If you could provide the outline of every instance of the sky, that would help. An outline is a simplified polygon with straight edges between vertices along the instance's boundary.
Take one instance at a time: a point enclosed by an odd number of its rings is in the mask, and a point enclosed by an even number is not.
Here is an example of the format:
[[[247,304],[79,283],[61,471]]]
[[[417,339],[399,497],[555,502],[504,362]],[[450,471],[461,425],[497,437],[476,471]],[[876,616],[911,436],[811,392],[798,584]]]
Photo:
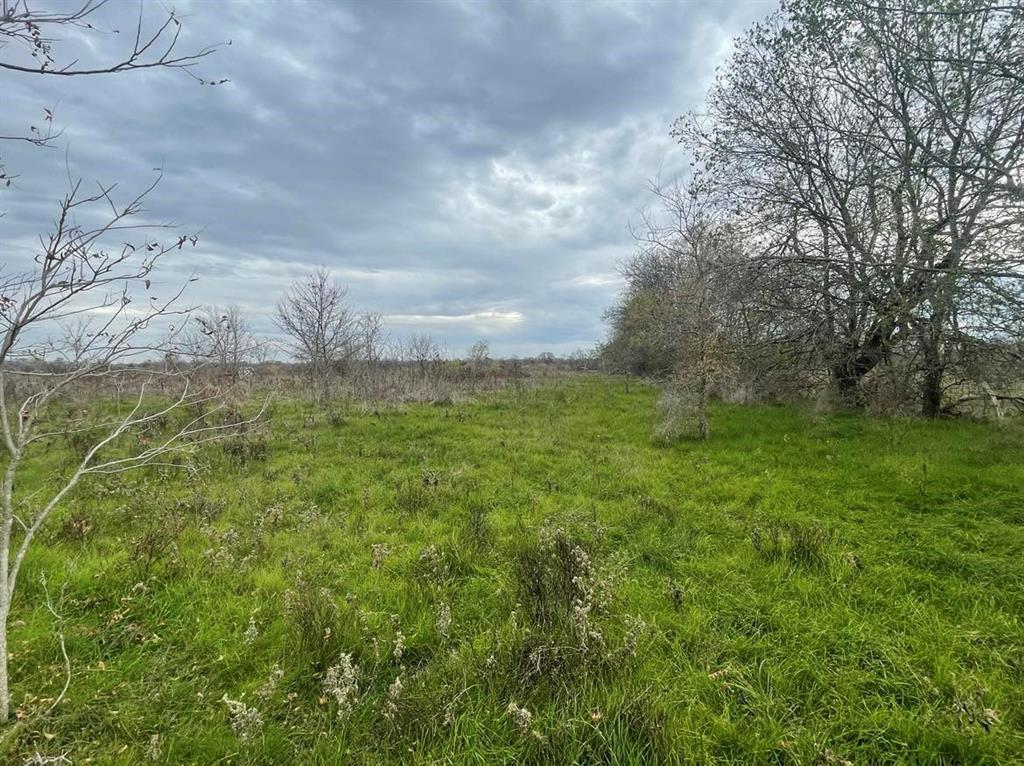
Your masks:
[[[173,3],[183,22],[179,51],[226,43],[194,70],[205,79],[230,79],[217,87],[203,86],[181,72],[155,70],[70,78],[0,72],[0,136],[23,132],[50,108],[62,133],[52,149],[0,142],[0,161],[18,178],[0,194],[0,258],[9,271],[33,256],[71,177],[88,185],[117,183],[119,199],[146,187],[161,168],[162,180],[146,201],[145,221],[176,224],[182,233],[199,232],[199,245],[168,262],[154,277],[154,290],[170,291],[194,274],[186,299],[195,304],[238,305],[259,334],[274,338],[273,307],[289,283],[321,265],[346,285],[354,308],[381,313],[393,338],[420,331],[434,335],[457,357],[477,339],[487,339],[493,356],[526,356],[591,347],[607,333],[602,317],[622,285],[616,267],[635,247],[630,228],[650,204],[649,181],[684,175],[689,160],[669,135],[672,120],[699,104],[737,34],[775,9],[772,2],[218,2]],[[112,0],[91,18],[94,30],[74,30],[56,51],[57,63],[109,61],[130,46],[141,4]],[[164,6],[150,1],[142,5],[144,28],[160,21]],[[75,6],[56,0],[34,0],[33,10]],[[0,58],[23,61],[23,54],[8,45]]]

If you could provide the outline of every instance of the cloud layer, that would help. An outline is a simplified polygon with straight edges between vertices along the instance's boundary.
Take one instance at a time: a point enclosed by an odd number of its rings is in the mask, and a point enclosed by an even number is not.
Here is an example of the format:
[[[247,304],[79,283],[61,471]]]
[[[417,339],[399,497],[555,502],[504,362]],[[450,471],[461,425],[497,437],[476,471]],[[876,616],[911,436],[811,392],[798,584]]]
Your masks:
[[[360,307],[382,312],[393,335],[423,330],[443,337],[456,354],[483,336],[500,355],[563,352],[594,343],[604,334],[600,316],[619,288],[615,266],[633,247],[628,225],[647,202],[647,180],[679,174],[686,162],[667,134],[672,119],[697,104],[734,36],[773,9],[769,2],[607,3],[465,3],[195,3],[185,7],[184,47],[232,41],[201,66],[201,75],[231,78],[225,86],[204,88],[180,73],[152,71],[89,79],[0,74],[0,135],[38,123],[44,107],[56,109],[55,123],[64,129],[60,150],[0,146],[7,168],[21,176],[0,198],[5,263],[29,258],[66,185],[67,172],[137,190],[161,167],[165,177],[148,204],[154,220],[172,220],[188,230],[202,229],[201,247],[162,276],[169,285],[192,270],[201,278],[189,290],[193,302],[239,305],[267,335],[274,303],[287,282],[319,264],[331,268]],[[80,33],[67,45],[67,57],[103,58],[131,43],[109,30],[133,27],[138,5],[114,2],[102,9],[99,36]],[[146,4],[146,18],[155,22],[159,6]]]

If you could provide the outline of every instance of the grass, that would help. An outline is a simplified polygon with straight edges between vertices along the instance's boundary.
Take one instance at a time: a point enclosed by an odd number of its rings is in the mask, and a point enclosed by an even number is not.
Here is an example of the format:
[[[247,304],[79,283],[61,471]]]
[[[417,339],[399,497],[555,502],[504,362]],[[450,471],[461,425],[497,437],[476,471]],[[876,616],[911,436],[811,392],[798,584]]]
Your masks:
[[[467,404],[313,414],[297,403],[276,404],[265,435],[209,450],[197,478],[151,470],[84,486],[63,509],[29,559],[16,600],[11,643],[14,703],[25,712],[44,706],[63,684],[59,647],[38,579],[45,572],[61,613],[74,672],[67,699],[51,716],[7,741],[6,762],[19,763],[31,753],[66,754],[77,764],[559,763],[972,764],[1020,763],[1024,755],[1024,443],[1020,427],[820,415],[784,408],[715,406],[710,443],[654,444],[655,390],[605,379],[578,379],[535,391],[495,395]],[[323,680],[345,654],[358,669],[356,692],[327,692]],[[245,742],[236,735],[226,697],[256,712],[261,724]],[[47,471],[69,457],[54,453]]]

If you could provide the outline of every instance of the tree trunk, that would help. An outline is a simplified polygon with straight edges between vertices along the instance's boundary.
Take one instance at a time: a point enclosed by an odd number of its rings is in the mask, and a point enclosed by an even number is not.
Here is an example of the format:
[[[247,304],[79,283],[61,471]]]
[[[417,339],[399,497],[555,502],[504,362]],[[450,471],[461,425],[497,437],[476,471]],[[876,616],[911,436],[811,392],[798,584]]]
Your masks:
[[[707,411],[707,397],[706,392],[702,392],[699,398],[698,407],[698,438],[703,441],[709,439],[709,427]]]
[[[709,428],[707,408],[708,402],[709,384],[707,368],[707,360],[702,359],[699,386],[697,409],[697,416],[698,438],[702,441],[708,440],[709,435]]]
[[[921,412],[923,416],[931,418],[937,417],[941,414],[943,369],[940,350],[936,338],[929,332],[922,340],[924,367],[921,386]]]
[[[9,599],[4,595],[0,595],[0,726],[6,723],[10,716],[10,696],[9,691],[7,638],[9,605]]]
[[[936,418],[941,414],[942,408],[942,389],[941,384],[942,376],[941,371],[927,370],[922,383],[921,402],[921,411],[923,416],[930,418]]]
[[[833,389],[837,403],[844,408],[857,408],[863,405],[863,399],[860,388],[861,381],[866,373],[861,372],[851,364],[841,362],[833,367],[830,374]]]

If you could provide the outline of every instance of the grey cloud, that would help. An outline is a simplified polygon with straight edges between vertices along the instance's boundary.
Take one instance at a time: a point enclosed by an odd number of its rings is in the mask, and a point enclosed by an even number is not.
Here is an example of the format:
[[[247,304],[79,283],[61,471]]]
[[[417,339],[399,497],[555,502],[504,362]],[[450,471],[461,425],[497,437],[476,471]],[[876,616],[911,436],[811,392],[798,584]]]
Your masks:
[[[168,283],[194,272],[200,277],[190,293],[196,302],[239,303],[264,332],[274,331],[269,316],[283,285],[315,264],[327,265],[348,285],[357,304],[389,316],[392,332],[401,336],[415,325],[447,337],[449,348],[460,351],[478,335],[489,334],[495,353],[533,353],[593,343],[604,333],[600,317],[618,288],[614,265],[633,248],[628,226],[647,202],[647,179],[682,172],[686,161],[667,134],[671,119],[697,104],[733,36],[774,9],[771,2],[476,3],[187,3],[184,46],[230,39],[233,43],[202,64],[205,76],[231,78],[231,84],[208,89],[177,73],[155,71],[89,80],[0,75],[1,133],[38,121],[43,106],[55,106],[73,173],[138,189],[161,167],[165,176],[148,205],[154,218],[202,230],[202,245],[163,276]],[[22,175],[17,188],[0,196],[5,260],[25,259],[35,236],[45,229],[65,174],[65,152],[3,147],[5,162]],[[115,2],[104,8],[108,28],[135,17],[136,4]],[[112,34],[100,42],[113,50],[124,42]]]

